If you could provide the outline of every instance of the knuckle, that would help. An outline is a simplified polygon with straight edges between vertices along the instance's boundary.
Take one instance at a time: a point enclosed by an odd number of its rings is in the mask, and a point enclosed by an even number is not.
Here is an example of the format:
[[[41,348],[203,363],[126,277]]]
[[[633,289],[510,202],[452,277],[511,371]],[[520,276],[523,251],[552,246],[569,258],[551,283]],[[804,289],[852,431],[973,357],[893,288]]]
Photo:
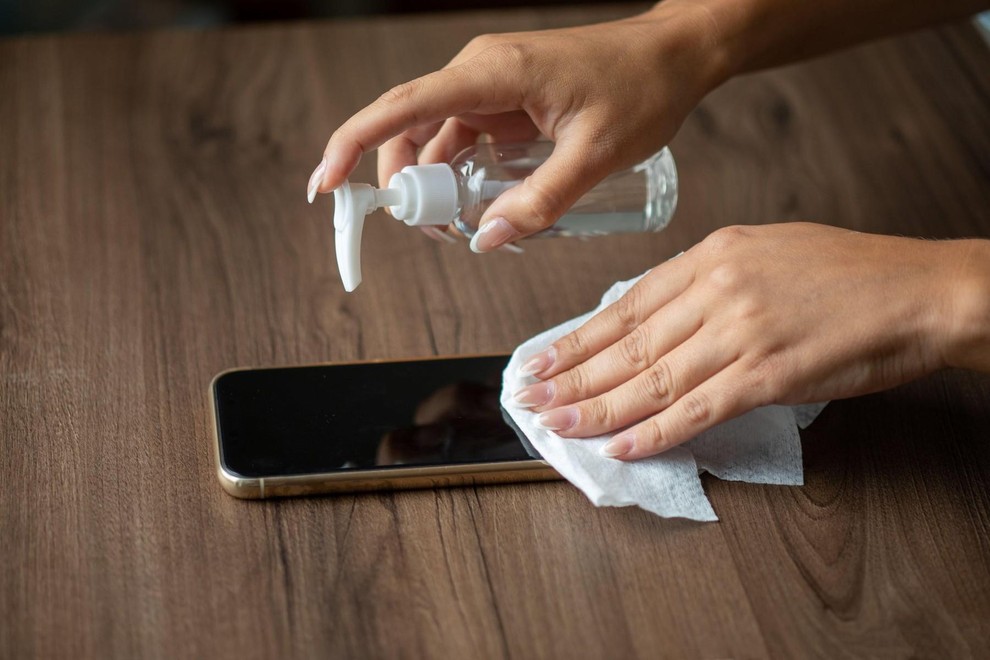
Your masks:
[[[754,405],[759,406],[767,405],[779,402],[790,388],[784,376],[788,371],[780,358],[774,355],[763,355],[752,358],[748,367],[748,380],[751,387],[751,392],[754,396]]]
[[[481,51],[501,68],[508,67],[524,71],[530,69],[533,62],[532,49],[526,42],[497,40]]]
[[[347,139],[347,130],[346,126],[340,126],[331,135],[324,153],[325,156],[329,156],[335,147]]]
[[[649,400],[655,402],[663,404],[668,400],[673,390],[672,375],[670,370],[666,363],[662,360],[655,363],[645,372],[643,386],[644,391]]]
[[[469,40],[463,51],[472,52],[478,52],[483,51],[493,46],[499,42],[499,37],[494,34],[487,33],[485,34],[478,35]]]
[[[554,399],[559,401],[570,400],[581,397],[584,393],[587,380],[581,368],[574,368],[558,376],[554,379],[555,389]]]
[[[641,294],[640,289],[636,286],[634,286],[615,302],[611,307],[615,322],[625,331],[631,333],[636,329],[640,322],[639,314]]]
[[[694,429],[707,425],[713,417],[713,409],[710,399],[704,395],[695,393],[685,397],[682,404],[683,417],[686,424],[689,428]]]
[[[554,347],[557,352],[559,357],[567,357],[567,362],[578,361],[582,361],[588,356],[589,350],[586,342],[578,330],[569,334],[556,342]]]
[[[610,422],[613,418],[612,408],[608,401],[605,397],[596,397],[583,403],[580,407],[580,419],[583,424],[594,428],[607,427]]]
[[[390,106],[398,106],[410,101],[415,93],[415,84],[412,82],[406,82],[393,87],[382,94],[378,99],[380,103]]]
[[[557,221],[562,204],[560,195],[549,187],[545,185],[536,176],[527,176],[520,188],[521,198],[528,207],[531,215],[542,229],[552,226]]]
[[[744,292],[737,295],[735,302],[735,313],[739,321],[748,322],[752,323],[761,317],[766,308],[765,301],[758,296],[751,293]]]
[[[667,435],[663,429],[659,417],[655,416],[644,421],[637,431],[637,449],[650,453],[657,453],[668,448]]]
[[[648,364],[648,359],[645,332],[641,328],[637,328],[622,339],[619,344],[619,353],[623,362],[637,371],[640,371],[646,368]]]
[[[776,372],[776,365],[773,364],[773,358],[769,356],[759,354],[749,358],[747,366],[747,374],[752,381],[758,382],[765,381],[773,377]]]
[[[726,261],[718,264],[708,273],[707,282],[710,287],[719,293],[736,293],[742,288],[745,278],[745,274],[742,267],[735,263],[730,261]]]
[[[711,254],[717,255],[722,254],[736,246],[740,241],[748,235],[748,229],[742,226],[736,225],[732,225],[717,230],[704,239],[703,243]]]
[[[345,124],[337,129],[330,137],[324,153],[329,163],[334,157],[334,151],[340,149],[350,149],[355,148],[359,149],[361,153],[365,153],[370,150],[367,143],[362,136],[360,130],[356,127],[349,124]]]

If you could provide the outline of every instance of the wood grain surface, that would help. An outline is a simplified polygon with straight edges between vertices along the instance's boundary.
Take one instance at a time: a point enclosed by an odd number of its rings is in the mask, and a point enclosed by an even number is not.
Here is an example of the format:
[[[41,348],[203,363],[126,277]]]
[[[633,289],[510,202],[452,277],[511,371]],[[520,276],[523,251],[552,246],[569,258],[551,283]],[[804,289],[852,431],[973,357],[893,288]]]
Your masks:
[[[636,7],[480,13],[195,31],[18,38],[0,42],[0,657],[25,657],[491,657],[606,658],[633,657],[987,657],[990,641],[990,377],[949,371],[889,392],[833,403],[804,434],[807,486],[787,488],[704,480],[721,523],[664,520],[638,510],[597,510],[566,482],[255,502],[238,501],[223,493],[215,479],[206,388],[214,373],[231,367],[505,351],[536,332],[591,308],[609,283],[633,276],[727,224],[809,219],[861,230],[933,237],[990,236],[990,54],[971,26],[956,25],[889,40],[797,66],[735,80],[705,100],[671,144],[681,175],[681,204],[672,226],[660,235],[529,242],[525,255],[473,255],[464,246],[444,246],[376,214],[365,230],[365,282],[355,295],[344,294],[334,267],[329,199],[307,206],[304,186],[332,129],[388,87],[440,66],[474,34],[591,22],[635,11]],[[372,181],[374,158],[368,158],[353,179]]]

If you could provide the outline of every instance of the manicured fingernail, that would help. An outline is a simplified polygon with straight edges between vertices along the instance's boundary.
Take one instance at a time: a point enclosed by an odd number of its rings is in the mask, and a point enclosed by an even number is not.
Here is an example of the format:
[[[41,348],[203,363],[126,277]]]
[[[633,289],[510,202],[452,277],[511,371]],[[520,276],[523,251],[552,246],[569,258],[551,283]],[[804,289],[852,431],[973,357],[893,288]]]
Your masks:
[[[455,243],[457,242],[456,238],[441,229],[435,227],[427,226],[421,228],[424,233],[434,240],[441,242],[451,243]]]
[[[518,232],[511,226],[505,218],[501,217],[497,217],[484,224],[475,234],[472,238],[470,244],[471,250],[477,253],[483,253],[494,249],[510,241],[518,236]]]
[[[327,166],[326,158],[324,158],[312,173],[308,183],[307,194],[308,203],[312,204],[315,198]]]
[[[556,356],[554,347],[551,347],[531,357],[520,369],[520,373],[525,376],[530,376],[535,375],[544,371],[553,365]]]
[[[605,457],[612,458],[618,458],[624,456],[632,450],[635,442],[635,435],[630,431],[625,431],[616,435],[607,443],[601,447],[600,454]]]
[[[520,389],[513,394],[513,398],[517,404],[526,407],[530,407],[542,405],[547,403],[552,399],[554,391],[554,385],[553,381],[546,381],[525,387]]]
[[[578,412],[576,408],[572,407],[563,407],[540,414],[536,421],[536,425],[545,430],[560,431],[569,429],[576,424],[578,416]]]

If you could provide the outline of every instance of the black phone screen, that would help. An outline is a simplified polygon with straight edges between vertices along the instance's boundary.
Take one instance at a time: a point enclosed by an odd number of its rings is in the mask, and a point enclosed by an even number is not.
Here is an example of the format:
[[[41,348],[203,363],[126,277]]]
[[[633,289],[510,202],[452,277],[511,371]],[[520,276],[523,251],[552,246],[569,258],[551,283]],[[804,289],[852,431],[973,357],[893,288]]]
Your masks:
[[[496,356],[228,371],[217,378],[213,385],[221,463],[229,472],[249,479],[399,466],[422,466],[533,459],[499,405],[501,376],[509,357]]]

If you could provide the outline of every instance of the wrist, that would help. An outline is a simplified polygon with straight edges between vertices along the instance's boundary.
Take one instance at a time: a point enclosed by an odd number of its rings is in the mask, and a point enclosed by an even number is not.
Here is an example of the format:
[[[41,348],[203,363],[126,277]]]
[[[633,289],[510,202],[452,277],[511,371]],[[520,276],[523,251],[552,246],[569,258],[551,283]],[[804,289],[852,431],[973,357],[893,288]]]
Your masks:
[[[690,74],[684,80],[689,83],[678,94],[692,105],[736,74],[738,70],[734,52],[724,38],[729,31],[730,18],[708,7],[721,0],[665,0],[643,13],[620,21],[646,40],[646,52],[662,71],[669,71],[672,62],[679,62],[682,69]]]
[[[952,261],[947,264],[949,271],[945,293],[945,322],[942,344],[942,355],[945,366],[990,371],[990,240],[974,239],[951,242],[954,250]]]
[[[766,2],[762,0],[666,0],[654,6],[646,14],[660,19],[673,14],[681,15],[691,27],[693,42],[703,44],[711,71],[711,90],[735,76],[759,67],[768,41],[772,41],[772,35],[766,25],[775,22],[766,20]]]

